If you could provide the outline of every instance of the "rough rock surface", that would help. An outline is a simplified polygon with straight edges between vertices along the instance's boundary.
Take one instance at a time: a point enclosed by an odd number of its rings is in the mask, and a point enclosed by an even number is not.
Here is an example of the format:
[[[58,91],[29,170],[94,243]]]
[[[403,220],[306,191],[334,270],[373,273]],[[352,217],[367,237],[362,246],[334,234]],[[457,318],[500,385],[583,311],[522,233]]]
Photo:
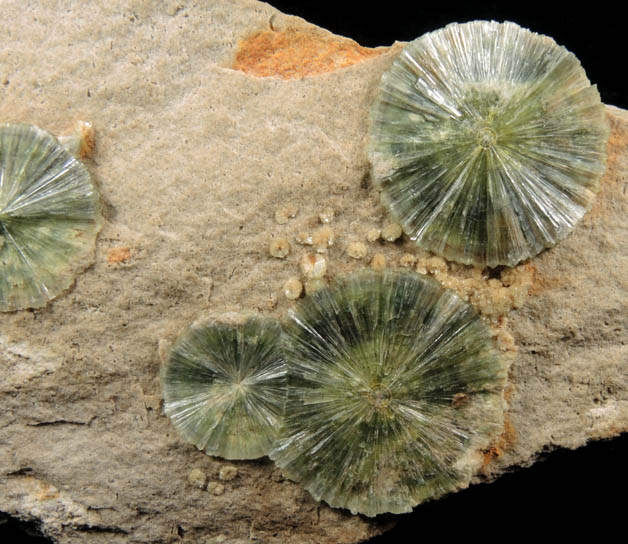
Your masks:
[[[78,277],[73,289],[41,310],[0,314],[0,511],[25,519],[40,519],[46,532],[60,543],[175,542],[184,538],[193,542],[354,543],[383,531],[389,521],[371,520],[315,503],[299,486],[283,479],[269,461],[228,463],[205,455],[179,438],[161,409],[158,375],[160,359],[178,333],[201,313],[250,312],[279,316],[292,304],[282,293],[283,284],[296,274],[305,249],[293,240],[299,233],[316,231],[322,210],[333,208],[334,241],[328,252],[330,277],[365,266],[379,253],[392,265],[409,253],[421,257],[408,241],[369,243],[366,259],[353,259],[344,252],[351,242],[366,241],[366,233],[386,225],[386,215],[369,183],[365,145],[368,107],[378,80],[399,47],[369,51],[253,0],[221,0],[203,3],[134,1],[93,4],[87,12],[82,1],[65,2],[62,10],[47,3],[1,2],[3,17],[13,23],[0,27],[0,120],[34,123],[59,135],[77,119],[91,120],[96,130],[96,151],[87,165],[101,191],[107,220],[97,242],[94,265]],[[535,277],[523,304],[508,315],[507,327],[514,338],[506,432],[485,455],[485,466],[476,479],[491,480],[507,469],[532,463],[539,451],[561,446],[575,448],[592,439],[615,436],[628,428],[628,112],[608,107],[612,129],[607,170],[594,208],[566,241],[529,262]],[[277,237],[290,239],[291,251],[284,260],[268,255],[269,242]],[[280,224],[274,214],[289,205],[299,210]],[[297,50],[302,60],[287,66]]]

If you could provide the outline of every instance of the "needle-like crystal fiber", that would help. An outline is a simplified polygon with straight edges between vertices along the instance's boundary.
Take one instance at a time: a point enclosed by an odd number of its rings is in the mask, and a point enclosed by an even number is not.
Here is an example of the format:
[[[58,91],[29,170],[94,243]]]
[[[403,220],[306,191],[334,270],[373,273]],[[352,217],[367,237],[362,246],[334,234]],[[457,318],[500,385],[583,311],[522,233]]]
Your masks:
[[[286,370],[281,348],[281,327],[275,320],[249,317],[243,324],[207,323],[194,324],[182,333],[172,348],[167,362],[162,370],[162,386],[166,412],[183,438],[208,454],[231,459],[254,459],[268,454],[280,423],[285,395]]]
[[[283,429],[270,456],[288,477],[301,483],[316,499],[366,515],[407,512],[418,503],[467,485],[471,477],[471,458],[503,429],[503,386],[506,367],[493,349],[489,329],[469,304],[431,278],[410,272],[386,271],[382,273],[364,271],[341,280],[334,286],[321,289],[299,303],[290,313],[285,328],[285,351],[288,368],[288,392]]]
[[[18,124],[0,124],[0,311],[10,311],[44,306],[48,301],[70,287],[77,273],[89,264],[94,251],[95,239],[101,225],[99,196],[84,165],[67,152],[52,134],[34,126]]]
[[[548,37],[536,34],[511,23],[477,21],[464,24],[453,24],[423,36],[408,44],[382,77],[378,94],[371,109],[370,154],[374,178],[393,217],[419,246],[454,261],[482,266],[513,265],[559,243],[574,227],[590,206],[605,168],[605,152],[609,129],[598,91],[590,83],[576,57]]]

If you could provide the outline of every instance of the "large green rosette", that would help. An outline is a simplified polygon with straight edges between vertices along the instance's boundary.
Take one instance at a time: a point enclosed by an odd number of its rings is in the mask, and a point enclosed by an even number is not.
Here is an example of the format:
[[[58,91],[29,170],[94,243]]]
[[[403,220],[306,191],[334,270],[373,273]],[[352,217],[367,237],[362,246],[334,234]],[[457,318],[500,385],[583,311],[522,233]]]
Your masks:
[[[303,299],[290,313],[285,328],[285,354],[288,367],[288,392],[283,429],[270,456],[288,477],[302,484],[316,499],[366,515],[408,512],[414,505],[467,485],[472,475],[474,455],[503,429],[503,389],[506,367],[494,350],[488,328],[470,305],[432,279],[415,273],[390,271],[380,273],[364,271],[348,277]]]
[[[183,438],[208,454],[229,459],[254,459],[268,454],[280,425],[285,395],[286,370],[281,348],[281,327],[276,320],[262,318],[250,318],[239,324],[208,322],[196,323],[186,329],[176,341],[162,370],[161,377],[165,412]]]
[[[454,261],[481,266],[514,265],[555,245],[568,234],[591,206],[605,167],[606,146],[609,130],[599,92],[590,83],[576,57],[554,41],[510,23],[476,21],[464,24],[453,24],[409,42],[382,77],[371,112],[369,153],[373,177],[392,216],[419,246]]]

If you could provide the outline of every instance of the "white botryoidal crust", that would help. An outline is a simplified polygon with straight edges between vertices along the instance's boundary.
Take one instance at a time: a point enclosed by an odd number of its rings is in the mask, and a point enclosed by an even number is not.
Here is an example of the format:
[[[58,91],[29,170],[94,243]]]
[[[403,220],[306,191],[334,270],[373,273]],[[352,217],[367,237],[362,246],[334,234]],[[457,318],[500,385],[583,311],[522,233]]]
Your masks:
[[[480,449],[487,447],[503,429],[503,390],[508,364],[494,349],[490,330],[472,307],[450,290],[443,289],[437,281],[411,272],[386,270],[382,272],[364,270],[308,295],[291,311],[285,324],[285,354],[288,371],[288,389],[283,428],[270,455],[286,476],[300,483],[318,500],[369,516],[410,511],[416,504],[469,485]]]
[[[464,24],[454,24],[424,35],[407,45],[383,76],[371,112],[369,151],[373,177],[392,216],[417,245],[453,261],[481,266],[514,265],[556,244],[570,232],[592,204],[605,164],[609,128],[597,88],[591,85],[576,57],[551,39],[509,23],[476,21]]]

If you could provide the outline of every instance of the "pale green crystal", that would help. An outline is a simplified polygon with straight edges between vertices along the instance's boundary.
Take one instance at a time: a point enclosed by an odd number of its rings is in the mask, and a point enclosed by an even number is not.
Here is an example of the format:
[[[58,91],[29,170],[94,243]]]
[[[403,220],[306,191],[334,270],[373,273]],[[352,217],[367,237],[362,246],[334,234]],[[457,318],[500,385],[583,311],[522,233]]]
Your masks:
[[[590,207],[605,167],[605,150],[609,130],[598,91],[592,86],[575,56],[549,38],[507,23],[477,21],[465,24],[452,24],[410,42],[382,77],[379,92],[372,107],[369,151],[375,180],[392,215],[419,246],[458,262],[483,266],[512,265],[539,253],[565,237]]]
[[[470,305],[432,279],[410,272],[359,272],[309,296],[291,311],[285,327],[285,351],[288,368],[288,392],[283,429],[270,456],[288,477],[301,483],[316,499],[366,515],[407,512],[418,503],[467,485],[472,475],[468,457],[503,429],[503,388],[506,366],[494,351],[489,330]]]
[[[48,301],[70,287],[77,273],[90,264],[94,249],[95,239],[101,225],[99,196],[84,165],[69,154],[50,133],[34,126],[18,124],[0,124],[0,312],[44,306]]]
[[[243,324],[235,325],[214,322],[195,324],[185,330],[177,340],[162,371],[162,386],[166,412],[183,438],[208,454],[231,459],[254,459],[268,454],[279,426],[285,395],[285,365],[281,350],[281,327],[275,320],[249,317]]]

